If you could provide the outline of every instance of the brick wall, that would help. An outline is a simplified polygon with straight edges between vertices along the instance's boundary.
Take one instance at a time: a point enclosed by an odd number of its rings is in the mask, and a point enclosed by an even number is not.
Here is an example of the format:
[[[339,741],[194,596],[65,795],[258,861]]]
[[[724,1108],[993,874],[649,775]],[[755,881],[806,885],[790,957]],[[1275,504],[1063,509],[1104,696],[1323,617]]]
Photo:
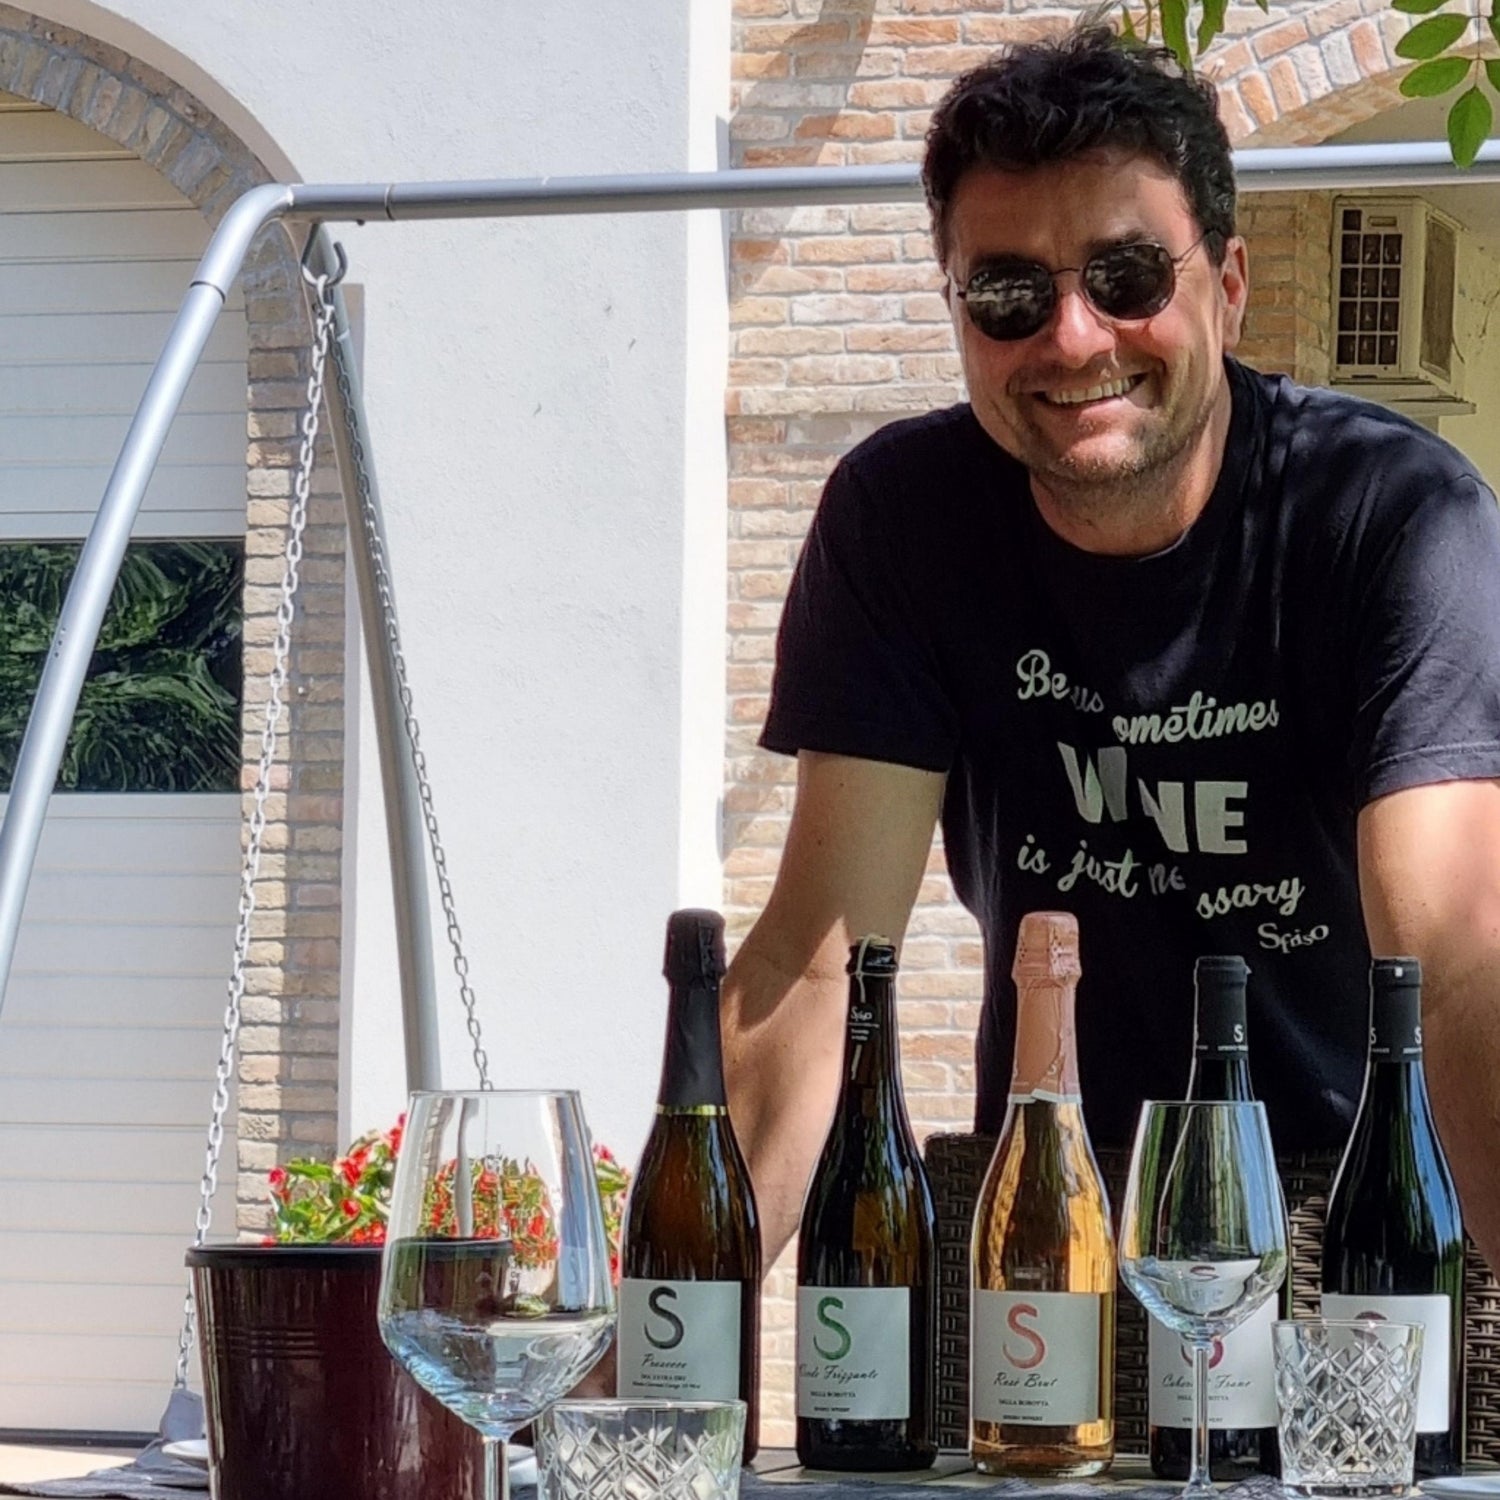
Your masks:
[[[731,360],[727,400],[730,473],[725,903],[732,937],[749,930],[770,888],[791,808],[794,766],[754,748],[768,693],[776,623],[797,551],[828,471],[841,453],[888,420],[961,400],[960,374],[922,206],[759,209],[740,214],[732,240]],[[1000,44],[1051,33],[1072,24],[1083,6],[946,0],[735,0],[734,97],[730,132],[736,166],[808,166],[918,161],[931,109],[957,72],[985,60]],[[1397,100],[1394,43],[1406,26],[1381,0],[1277,3],[1270,18],[1248,3],[1231,7],[1226,33],[1204,64],[1219,84],[1226,123],[1235,141],[1274,144],[1318,141]],[[902,983],[903,1073],[917,1134],[969,1126],[974,1090],[972,1044],[981,990],[979,939],[971,917],[956,904],[936,847],[905,940]],[[1252,302],[1243,354],[1253,363],[1317,381],[1328,369],[1329,194],[1276,194],[1245,197],[1241,225],[1250,243]],[[763,1442],[787,1442],[791,1433],[792,1267],[786,1256],[767,1282]]]
[[[223,1164],[222,1178],[238,1170],[238,1228],[253,1235],[267,1222],[266,1172],[277,1160],[335,1144],[337,1094],[344,677],[343,518],[331,451],[322,457],[309,518],[282,734],[256,899],[238,1073],[239,1158]],[[215,224],[240,194],[269,177],[262,164],[196,98],[151,67],[86,35],[0,4],[0,87],[77,119],[151,164]],[[259,756],[299,418],[305,399],[309,330],[297,262],[283,229],[264,232],[247,263],[244,279],[248,336],[247,514],[244,649],[244,722],[246,813]],[[202,1116],[207,1127],[213,1077],[205,1066]],[[224,929],[223,958],[226,976],[232,955],[232,928]]]

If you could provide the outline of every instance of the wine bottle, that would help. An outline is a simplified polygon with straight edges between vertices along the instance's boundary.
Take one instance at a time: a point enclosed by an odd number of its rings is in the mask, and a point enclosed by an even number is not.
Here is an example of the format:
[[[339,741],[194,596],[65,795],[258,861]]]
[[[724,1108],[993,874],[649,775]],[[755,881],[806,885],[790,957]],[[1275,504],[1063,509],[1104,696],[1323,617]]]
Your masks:
[[[1425,1329],[1418,1398],[1415,1474],[1420,1478],[1457,1473],[1463,1448],[1464,1235],[1458,1198],[1433,1120],[1423,1069],[1419,963],[1412,958],[1376,959],[1371,968],[1371,1020],[1367,1068],[1358,1113],[1330,1195],[1322,1262],[1322,1311],[1327,1318],[1370,1318],[1421,1323]]]
[[[1243,1324],[1214,1345],[1209,1374],[1210,1471],[1216,1480],[1240,1480],[1257,1469],[1273,1474],[1280,1472],[1271,1328],[1278,1316],[1291,1317],[1291,1278],[1286,1279],[1280,1299],[1270,1298]],[[1199,957],[1194,976],[1196,998],[1193,1058],[1186,1096],[1191,1101],[1248,1101],[1254,1098],[1249,1067],[1246,1016],[1247,964],[1239,956]],[[1148,1331],[1149,1450],[1152,1473],[1164,1479],[1186,1479],[1191,1469],[1192,1355],[1179,1336],[1153,1318]]]
[[[1080,968],[1076,918],[1066,913],[1031,913],[1021,923],[1013,967],[1017,996],[1015,1063],[1007,1114],[976,1205],[972,1260],[971,1355],[971,1454],[981,1472],[1083,1477],[1104,1470],[1114,1456],[1113,1383],[1116,1261],[1107,1196],[1091,1147],[1082,1112],[1074,1018]]]
[[[936,1304],[935,1219],[931,1192],[905,1109],[899,1067],[895,996],[896,950],[884,937],[863,937],[852,949],[842,1085],[833,1120],[812,1178],[800,1222],[796,1322],[796,1451],[801,1464],[817,1469],[888,1471],[927,1468],[936,1458],[935,1365]]]
[[[686,910],[674,912],[668,922],[664,971],[669,987],[667,1035],[655,1117],[629,1191],[622,1234],[616,1389],[619,1396],[667,1400],[743,1400],[747,1405],[744,1462],[754,1457],[758,1446],[761,1246],[751,1179],[730,1122],[723,1077],[719,1016],[720,980],[725,968],[722,918],[712,911]]]

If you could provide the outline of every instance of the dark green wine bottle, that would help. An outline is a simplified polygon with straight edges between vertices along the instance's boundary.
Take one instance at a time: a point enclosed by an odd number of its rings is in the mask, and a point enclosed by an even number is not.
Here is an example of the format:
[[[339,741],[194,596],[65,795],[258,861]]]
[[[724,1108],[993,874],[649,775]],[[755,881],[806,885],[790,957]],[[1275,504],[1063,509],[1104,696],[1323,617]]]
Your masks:
[[[831,1126],[805,1201],[798,1246],[796,1450],[802,1465],[821,1469],[886,1471],[927,1468],[935,1460],[935,1379],[936,1279],[933,1199],[904,1105],[899,1067],[895,995],[896,951],[885,939],[869,936],[852,948],[842,1087]]]
[[[1242,1325],[1215,1345],[1209,1373],[1210,1469],[1214,1480],[1237,1481],[1256,1471],[1280,1474],[1271,1326],[1278,1317],[1292,1317],[1292,1287],[1289,1275],[1276,1298],[1269,1299]],[[1186,1095],[1188,1100],[1242,1102],[1254,1100],[1249,1063],[1247,1016],[1248,965],[1237,955],[1202,956],[1196,961],[1194,1048]],[[1189,1477],[1191,1448],[1191,1356],[1182,1340],[1153,1319],[1149,1329],[1149,1455],[1153,1475],[1183,1481]]]
[[[1414,1472],[1418,1479],[1458,1473],[1464,1455],[1464,1233],[1458,1196],[1433,1120],[1423,1068],[1420,965],[1414,958],[1376,959],[1371,968],[1371,1026],[1364,1088],[1352,1133],[1330,1194],[1322,1263],[1322,1312],[1328,1318],[1374,1318],[1423,1324],[1424,1338],[1418,1391]]]

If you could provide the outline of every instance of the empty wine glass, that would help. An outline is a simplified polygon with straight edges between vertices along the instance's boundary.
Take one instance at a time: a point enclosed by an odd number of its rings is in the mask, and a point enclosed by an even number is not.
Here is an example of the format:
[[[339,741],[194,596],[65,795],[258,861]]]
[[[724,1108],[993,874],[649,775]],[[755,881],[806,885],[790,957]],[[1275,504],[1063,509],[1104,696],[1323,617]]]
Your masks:
[[[1183,1500],[1203,1500],[1214,1495],[1209,1466],[1207,1376],[1213,1346],[1275,1293],[1287,1271],[1288,1246],[1284,1203],[1263,1104],[1252,1102],[1145,1103],[1138,1123],[1119,1233],[1119,1265],[1122,1278],[1151,1315],[1176,1332],[1190,1345],[1194,1361],[1192,1465]]]
[[[422,1387],[479,1432],[485,1442],[485,1500],[508,1496],[502,1444],[570,1389],[603,1355],[613,1332],[614,1296],[590,1139],[576,1092],[479,1091],[413,1094],[396,1174],[383,1261],[378,1313],[381,1334],[389,1350]]]

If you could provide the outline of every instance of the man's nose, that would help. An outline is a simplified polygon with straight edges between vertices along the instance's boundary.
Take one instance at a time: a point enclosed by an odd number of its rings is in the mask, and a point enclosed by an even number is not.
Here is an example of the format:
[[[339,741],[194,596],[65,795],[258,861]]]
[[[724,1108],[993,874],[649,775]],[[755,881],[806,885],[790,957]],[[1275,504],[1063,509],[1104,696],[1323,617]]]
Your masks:
[[[1051,318],[1041,335],[1051,347],[1060,363],[1082,366],[1113,351],[1116,339],[1114,327],[1090,302],[1079,285],[1075,275],[1066,275],[1057,282],[1057,301]]]

